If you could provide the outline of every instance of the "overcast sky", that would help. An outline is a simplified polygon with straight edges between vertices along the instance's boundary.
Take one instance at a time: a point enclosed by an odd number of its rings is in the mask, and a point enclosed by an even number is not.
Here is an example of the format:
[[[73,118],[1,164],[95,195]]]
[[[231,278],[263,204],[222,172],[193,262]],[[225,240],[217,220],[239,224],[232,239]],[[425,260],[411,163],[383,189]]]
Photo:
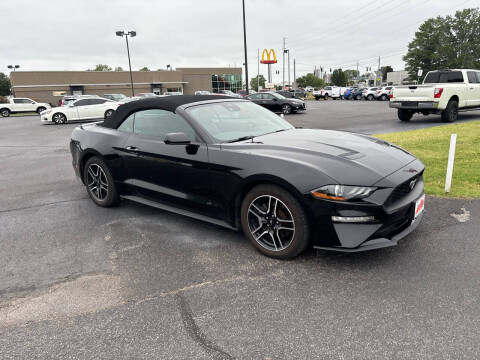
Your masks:
[[[75,1],[54,0],[13,0],[0,2],[2,31],[0,42],[0,71],[7,71],[7,64],[19,64],[22,70],[85,70],[101,63],[128,69],[125,41],[115,35],[115,30],[137,30],[137,36],[131,40],[132,67],[136,69],[146,66],[152,69],[165,68],[167,64],[177,67],[197,67],[240,66],[243,62],[243,37],[241,0],[90,0]],[[291,75],[293,82],[293,57],[296,61],[297,77],[313,70],[314,66],[354,68],[358,58],[362,72],[366,66],[377,67],[379,55],[382,65],[392,65],[396,71],[404,68],[401,58],[419,25],[426,19],[440,15],[452,14],[459,9],[480,6],[480,0],[348,0],[336,1],[314,0],[246,0],[247,38],[249,74],[253,78],[257,72],[257,48],[274,48],[281,60],[282,37],[286,37],[286,47],[290,49],[292,66]],[[266,74],[266,65],[260,65],[260,73]],[[282,65],[280,61],[272,68],[281,70]],[[274,81],[281,81],[281,74],[274,77]]]

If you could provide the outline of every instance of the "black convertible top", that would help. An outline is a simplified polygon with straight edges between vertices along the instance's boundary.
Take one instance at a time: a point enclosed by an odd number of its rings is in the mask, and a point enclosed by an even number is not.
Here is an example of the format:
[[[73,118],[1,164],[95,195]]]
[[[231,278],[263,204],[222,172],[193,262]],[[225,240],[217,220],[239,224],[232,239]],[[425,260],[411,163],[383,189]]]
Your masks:
[[[112,116],[99,125],[108,128],[117,128],[125,118],[132,113],[141,110],[152,109],[161,109],[173,112],[181,105],[203,101],[226,99],[235,99],[229,96],[209,95],[174,95],[176,96],[158,97],[150,97],[129,102],[119,106]]]

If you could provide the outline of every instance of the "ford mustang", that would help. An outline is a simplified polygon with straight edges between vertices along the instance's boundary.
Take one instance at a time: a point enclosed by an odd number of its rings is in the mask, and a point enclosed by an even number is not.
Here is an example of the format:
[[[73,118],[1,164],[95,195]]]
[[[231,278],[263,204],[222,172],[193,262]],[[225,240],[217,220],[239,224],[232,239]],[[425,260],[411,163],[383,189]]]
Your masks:
[[[423,163],[398,146],[368,136],[331,130],[296,129],[276,114],[249,101],[214,95],[199,95],[141,99],[121,105],[112,116],[101,122],[82,125],[73,130],[70,146],[74,169],[95,204],[106,207],[119,204],[121,199],[130,200],[237,230],[241,230],[256,248],[265,255],[277,258],[294,257],[310,246],[321,249],[348,252],[355,252],[393,246],[418,226],[423,215],[424,204]]]

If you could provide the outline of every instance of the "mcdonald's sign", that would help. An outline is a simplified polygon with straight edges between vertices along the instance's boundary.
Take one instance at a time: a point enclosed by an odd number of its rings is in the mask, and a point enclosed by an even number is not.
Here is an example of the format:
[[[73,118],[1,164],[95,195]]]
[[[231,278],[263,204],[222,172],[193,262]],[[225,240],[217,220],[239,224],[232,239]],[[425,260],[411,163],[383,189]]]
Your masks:
[[[269,51],[265,48],[262,53],[261,63],[264,64],[272,64],[277,63],[277,61],[275,53],[273,49],[270,49]],[[265,60],[265,56],[266,54],[266,58]]]

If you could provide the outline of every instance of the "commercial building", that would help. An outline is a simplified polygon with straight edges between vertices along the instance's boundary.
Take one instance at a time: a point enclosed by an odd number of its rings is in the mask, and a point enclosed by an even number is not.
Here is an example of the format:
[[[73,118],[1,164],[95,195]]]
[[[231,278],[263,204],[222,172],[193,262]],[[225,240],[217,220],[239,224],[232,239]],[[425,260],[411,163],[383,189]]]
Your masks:
[[[399,71],[387,72],[387,84],[395,86],[405,84],[403,83],[408,83],[409,79],[409,74],[406,70],[403,70]]]
[[[42,102],[50,103],[56,105],[61,97],[65,95],[84,94],[92,94],[101,95],[111,93],[121,93],[131,97],[130,75],[128,71],[110,71],[106,72],[88,71],[17,71],[11,73],[10,78],[13,92],[16,97],[27,97]],[[205,90],[216,93],[222,90],[229,90],[236,92],[242,89],[242,68],[227,68],[180,68],[170,71],[133,71],[134,94],[150,92],[161,94],[168,92],[188,94],[193,94],[198,90]]]

